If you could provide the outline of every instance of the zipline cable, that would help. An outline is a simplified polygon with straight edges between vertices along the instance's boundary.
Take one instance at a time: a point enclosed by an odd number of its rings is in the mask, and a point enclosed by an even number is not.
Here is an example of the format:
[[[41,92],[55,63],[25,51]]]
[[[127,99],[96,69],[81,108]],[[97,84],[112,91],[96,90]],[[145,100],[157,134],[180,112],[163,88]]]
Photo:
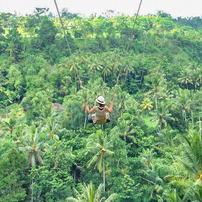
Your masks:
[[[73,62],[74,67],[74,71],[75,71],[80,84],[80,88],[81,87],[85,102],[87,102],[86,96],[85,95],[84,90],[82,86],[82,82],[79,76],[75,61],[74,60],[71,50],[67,37],[65,31],[62,20],[60,14],[56,0],[54,0],[54,1],[56,8],[59,18],[63,31],[66,42],[69,50],[70,56]]]
[[[119,80],[123,67],[123,66],[125,62],[126,56],[129,48],[130,42],[129,42],[127,46],[124,58],[123,65],[121,67],[117,78],[115,87],[113,93],[111,101],[113,101],[116,89],[116,88],[118,85]],[[134,22],[132,30],[133,29],[134,29],[136,23],[139,13],[142,3],[143,0],[140,0],[140,1],[137,12]],[[131,34],[130,40],[132,40],[134,36],[135,35]]]

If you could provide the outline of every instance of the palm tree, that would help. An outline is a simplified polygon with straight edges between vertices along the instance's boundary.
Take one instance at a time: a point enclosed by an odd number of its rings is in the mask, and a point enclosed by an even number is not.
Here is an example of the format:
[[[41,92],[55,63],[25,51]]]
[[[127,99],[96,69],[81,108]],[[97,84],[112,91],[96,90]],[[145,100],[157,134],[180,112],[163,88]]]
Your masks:
[[[106,134],[105,136],[102,130],[98,130],[95,135],[97,136],[95,137],[90,137],[90,138],[87,144],[87,148],[88,152],[91,151],[96,154],[87,162],[87,167],[89,167],[93,164],[98,167],[99,172],[103,172],[103,178],[104,192],[105,190],[105,156],[110,155],[111,155],[115,152],[109,150],[111,141],[108,141]]]
[[[154,157],[156,154],[156,152],[154,152],[154,149],[143,149],[142,154],[141,152],[141,157],[145,160],[147,165],[149,169],[152,169],[153,163],[152,165],[154,158]]]
[[[28,157],[28,164],[29,168],[33,166],[34,165],[38,166],[42,164],[43,162],[42,158],[43,150],[44,149],[49,146],[48,145],[48,144],[43,141],[41,141],[39,137],[40,135],[40,133],[39,128],[35,128],[37,127],[33,124],[27,128],[26,135],[20,144],[21,145],[17,148],[21,151],[25,152],[25,153]]]
[[[159,108],[158,107],[158,98],[163,94],[166,89],[167,88],[166,83],[165,75],[163,73],[159,72],[159,71],[158,67],[152,74],[150,80],[151,78],[151,84],[146,84],[149,85],[150,85],[152,89],[149,92],[150,95],[154,95],[153,96],[155,100],[155,109]]]
[[[196,97],[196,93],[192,90],[191,89],[188,93],[189,105],[189,109],[191,113],[191,116],[192,126],[194,126],[194,111],[197,99]]]
[[[191,129],[188,132],[188,134],[181,136],[180,140],[183,147],[184,154],[183,156],[179,158],[180,162],[184,165],[185,169],[189,172],[191,177],[196,180],[196,183],[201,185],[202,183],[202,170],[201,172],[202,164],[202,139],[200,134],[198,131]]]
[[[47,122],[46,125],[47,130],[49,131],[49,135],[51,138],[51,139],[55,140],[59,140],[59,136],[57,134],[59,131],[59,124],[57,120],[52,117],[50,117]]]
[[[182,200],[179,196],[176,189],[171,189],[173,190],[166,190],[164,194],[164,197],[167,202],[182,202]]]
[[[173,141],[177,132],[177,130],[173,130],[170,126],[167,127],[161,130],[161,132],[159,134],[160,138],[161,136],[162,142],[163,142],[168,145],[172,146],[173,145]]]
[[[75,84],[76,86],[76,77],[78,76],[77,73],[78,75],[78,70],[81,69],[81,63],[85,62],[85,60],[84,56],[79,55],[78,53],[73,53],[71,57],[63,58],[62,59],[59,64],[59,67],[63,67],[69,69],[69,71],[73,71],[74,72],[74,76]],[[76,92],[77,90],[77,85],[76,87]]]
[[[21,142],[22,142],[24,137],[25,137],[26,132],[25,132],[24,128],[27,127],[26,125],[22,124],[18,124],[15,131],[16,139],[15,144],[16,142],[16,144],[18,148]]]
[[[125,82],[127,80],[127,76],[131,74],[129,73],[134,73],[135,71],[133,65],[131,61],[132,58],[130,56],[129,59],[128,58],[125,62],[124,73],[125,71]]]
[[[12,116],[2,121],[4,123],[2,125],[4,130],[9,132],[12,137],[13,133],[13,132],[16,126],[16,117],[12,115]]]
[[[202,84],[202,68],[200,66],[198,69],[197,67],[197,71],[198,77],[197,78],[197,82],[199,86]]]
[[[109,202],[114,201],[114,199],[118,196],[115,193],[110,195],[107,199],[103,197],[101,199],[102,188],[103,190],[103,184],[100,184],[96,191],[95,188],[92,182],[91,181],[89,185],[83,184],[81,189],[82,193],[80,193],[75,189],[74,189],[77,198],[70,197],[66,199],[66,201],[71,202]]]
[[[100,78],[96,80],[95,84],[97,87],[98,88],[97,91],[99,94],[97,95],[102,95],[106,97],[107,94],[108,96],[110,89],[109,91],[109,87],[107,87],[107,85],[101,77]]]
[[[163,123],[165,127],[166,125],[167,127],[167,121],[170,120],[174,120],[173,116],[172,118],[171,116],[173,115],[169,113],[169,107],[171,107],[167,104],[164,104],[164,102],[160,102],[157,109],[153,112],[151,114],[155,117],[151,119],[153,120],[152,121],[156,120],[158,125],[159,125],[160,133],[161,131]]]
[[[123,119],[123,120],[119,122],[117,126],[118,126],[119,131],[119,135],[122,136],[123,136],[125,143],[125,152],[126,150],[126,143],[128,137],[130,139],[134,142],[132,143],[136,143],[136,140],[134,136],[133,135],[135,134],[135,130],[132,128],[134,127],[131,123],[130,125],[130,121],[128,120]],[[127,154],[126,155],[127,157]]]
[[[149,110],[150,112],[152,108],[153,110],[153,104],[152,106],[153,102],[149,99],[150,98],[146,96],[140,105],[141,108],[144,108],[142,109],[147,111],[147,114],[149,114]]]
[[[103,67],[104,65],[103,70],[102,72],[104,77],[104,83],[106,79],[107,78],[105,77],[111,73],[111,68],[109,64],[105,61],[104,63],[103,61]]]
[[[124,111],[132,104],[133,100],[130,99],[130,97],[129,93],[126,92],[122,90],[118,87],[117,90],[116,96],[116,100],[119,100],[118,108],[120,112],[120,116],[122,117]]]
[[[189,108],[190,104],[190,100],[188,96],[189,92],[189,90],[185,89],[178,88],[180,89],[177,92],[176,98],[174,100],[175,106],[176,108],[180,108],[182,111],[182,115],[184,118],[186,123],[186,113]]]
[[[12,60],[14,60],[13,53],[16,52],[15,46],[13,42],[10,42],[8,45],[7,49],[5,50],[10,53],[9,54],[9,55]]]
[[[113,52],[109,52],[109,57],[112,67],[112,72],[115,73],[119,72],[120,71],[120,67],[123,65],[121,61],[120,60],[120,50],[118,49],[114,49],[114,50]]]
[[[188,86],[189,82],[191,84],[193,84],[192,81],[191,77],[192,73],[191,68],[190,70],[187,66],[186,68],[183,68],[181,75],[180,79],[179,77],[178,80],[182,86],[182,84],[186,84],[188,90]]]
[[[110,74],[111,73],[113,64],[110,60],[109,54],[107,53],[103,53],[101,57],[102,57],[102,66],[103,68],[102,73],[104,77],[104,81],[105,83],[106,76]]]
[[[44,130],[47,130],[49,134],[50,137],[54,140],[59,140],[59,138],[57,134],[59,130],[59,124],[61,120],[62,117],[60,113],[59,115],[58,112],[55,107],[53,108],[52,108],[48,105],[44,107],[43,106],[41,113],[41,115],[40,120],[41,118],[44,124]]]
[[[187,192],[186,192],[184,197],[183,199],[191,201],[196,201],[194,202],[202,201],[202,187],[199,185],[193,185],[195,186],[191,186]]]
[[[194,87],[194,91],[196,91],[198,85],[199,87],[200,85],[200,71],[201,71],[199,67],[195,67],[195,64],[193,69],[192,67],[192,80],[191,78],[192,82],[192,83]]]
[[[98,71],[102,69],[102,67],[100,59],[99,60],[100,55],[97,53],[93,55],[90,55],[87,59],[88,65],[88,69],[91,70],[91,71],[96,73],[97,69]]]

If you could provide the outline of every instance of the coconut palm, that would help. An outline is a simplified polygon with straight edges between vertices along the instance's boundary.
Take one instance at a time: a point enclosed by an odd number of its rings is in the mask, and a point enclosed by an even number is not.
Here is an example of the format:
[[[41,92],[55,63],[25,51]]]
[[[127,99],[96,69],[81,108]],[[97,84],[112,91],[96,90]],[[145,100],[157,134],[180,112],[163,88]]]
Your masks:
[[[185,89],[178,88],[180,89],[177,91],[176,92],[176,98],[174,100],[175,106],[176,108],[180,108],[182,111],[182,115],[184,118],[186,123],[186,113],[189,109],[190,105],[190,100],[188,94],[189,96],[189,90]]]
[[[100,58],[99,60],[100,55],[97,53],[96,54],[90,55],[87,59],[88,65],[88,69],[91,71],[96,73],[96,71],[98,71],[102,69],[101,62]]]
[[[110,62],[110,58],[108,54],[109,53],[103,53],[102,58],[102,66],[103,68],[102,73],[104,77],[103,78],[105,83],[106,75],[107,77],[110,73],[111,75],[112,69],[112,65],[113,67],[111,60]]]
[[[162,129],[160,133],[159,134],[159,135],[164,143],[169,145],[172,146],[173,144],[173,142],[177,132],[177,130],[173,130],[172,127],[168,126],[166,128]]]
[[[195,92],[197,88],[199,85],[200,87],[200,78],[199,80],[200,72],[200,68],[195,66],[194,64],[194,67],[192,69],[192,80],[191,78],[192,82],[192,83],[194,87]]]
[[[38,166],[42,164],[43,162],[42,157],[43,151],[47,146],[48,148],[48,144],[43,141],[40,140],[40,128],[38,128],[33,124],[27,128],[25,137],[22,140],[19,147],[17,148],[21,151],[25,152],[25,153],[28,157],[28,164],[29,168],[33,166],[34,165]]]
[[[181,136],[180,140],[183,148],[184,154],[183,156],[179,158],[180,162],[184,165],[185,169],[189,172],[191,177],[196,180],[196,183],[201,185],[202,183],[202,143],[202,139],[200,134],[198,131],[191,129],[188,132],[188,134]]]
[[[116,100],[118,100],[119,101],[118,106],[117,106],[120,112],[120,116],[122,117],[124,111],[132,104],[135,104],[131,102],[135,101],[134,102],[136,101],[131,99],[130,100],[130,96],[129,93],[126,92],[122,90],[118,87],[116,93]]]
[[[98,78],[97,80],[93,81],[92,80],[88,81],[88,85],[85,87],[87,87],[86,92],[87,100],[90,102],[88,103],[96,104],[95,99],[99,96],[101,95],[105,97],[109,94],[109,88],[108,88],[106,83],[104,82],[102,78]]]
[[[49,135],[51,138],[51,139],[55,140],[59,140],[59,136],[57,135],[59,131],[59,124],[57,120],[52,117],[50,117],[47,122],[46,125],[46,127],[49,133]]]
[[[96,88],[97,95],[96,99],[98,96],[99,95],[101,95],[105,97],[105,96],[109,94],[109,87],[108,89],[107,85],[102,78],[97,79],[94,83],[94,87],[95,85],[97,89]]]
[[[166,190],[164,194],[164,197],[163,198],[168,202],[182,202],[182,199],[180,198],[176,189],[171,189],[173,190]]]
[[[149,79],[149,83],[145,84],[151,87],[151,89],[148,93],[148,94],[153,96],[155,101],[155,108],[156,110],[158,106],[158,102],[159,96],[160,98],[165,91],[166,91],[167,87],[166,83],[165,74],[162,72],[161,71],[160,67],[155,68],[152,72],[151,75],[150,74],[147,78]]]
[[[148,98],[150,97],[145,97],[141,104],[140,105],[141,108],[144,108],[142,109],[147,111],[147,113],[148,115],[151,110],[152,108],[153,110],[153,104],[152,106],[153,102]]]
[[[164,104],[164,102],[160,102],[157,109],[153,112],[151,113],[154,117],[153,116],[152,121],[156,120],[158,125],[159,125],[159,129],[161,133],[162,126],[164,123],[164,126],[167,126],[167,121],[170,120],[174,120],[174,118],[173,118],[171,113],[169,113],[169,107],[171,107],[167,104]]]
[[[24,137],[25,137],[26,131],[24,129],[28,126],[23,124],[18,124],[15,131],[16,139],[15,144],[16,142],[16,144],[18,148],[21,142],[22,142]]]
[[[59,138],[57,134],[59,130],[59,124],[61,120],[62,117],[60,113],[59,115],[58,112],[55,107],[53,108],[52,108],[48,105],[44,107],[43,106],[41,113],[41,115],[40,120],[41,118],[44,124],[44,129],[48,131],[49,136],[54,140],[59,140]]]
[[[111,62],[112,68],[112,72],[115,73],[119,72],[120,71],[120,67],[123,65],[121,59],[119,58],[121,58],[120,54],[120,50],[116,48],[113,52],[109,52],[109,58]]]
[[[181,76],[182,77],[178,78],[178,80],[182,86],[184,83],[187,87],[188,90],[188,84],[193,84],[191,77],[192,73],[191,69],[188,67],[185,68],[183,68],[181,72]]]
[[[106,134],[105,136],[102,130],[98,130],[95,135],[96,135],[94,138],[92,137],[91,136],[87,144],[87,152],[93,151],[94,155],[87,163],[87,167],[89,167],[93,164],[95,164],[95,168],[97,165],[97,170],[98,168],[99,172],[103,172],[103,178],[104,192],[105,190],[105,156],[110,155],[111,155],[115,152],[109,150],[110,146],[110,140],[109,142]]]
[[[147,165],[149,169],[152,169],[152,166],[154,165],[152,165],[154,157],[156,154],[156,152],[154,152],[154,149],[143,149],[142,153],[141,154],[142,159],[146,162],[146,166]]]
[[[125,142],[125,152],[126,150],[126,143],[127,139],[130,139],[134,142],[132,143],[136,143],[136,140],[134,136],[133,135],[135,134],[135,130],[133,128],[135,127],[129,122],[131,121],[127,120],[124,119],[120,121],[119,122],[117,126],[118,127],[119,135],[123,137]]]
[[[195,92],[192,90],[191,89],[188,93],[189,107],[190,113],[191,111],[191,116],[192,126],[194,126],[194,114],[195,106],[197,101],[197,97],[195,96],[197,96]]]
[[[16,117],[14,116],[12,116],[2,121],[3,124],[2,125],[3,130],[7,132],[7,130],[10,134],[11,135],[12,135],[14,130],[16,126]]]
[[[131,61],[133,58],[129,57],[125,62],[124,73],[125,71],[125,82],[127,80],[127,76],[131,75],[130,74],[130,73],[134,73],[135,71],[133,65]]]
[[[80,193],[75,189],[74,189],[77,198],[70,197],[66,199],[66,201],[71,202],[107,202],[114,201],[114,200],[117,196],[117,194],[112,194],[106,199],[105,197],[101,197],[102,190],[103,188],[103,184],[100,184],[96,191],[95,188],[92,182],[91,181],[89,185],[87,185],[84,183],[81,188],[82,193]]]
[[[198,77],[197,78],[197,82],[199,86],[202,84],[202,68],[200,66],[198,69],[197,67],[197,71]]]
[[[185,194],[183,200],[184,198],[187,202],[187,200],[197,202],[202,201],[202,187],[199,185],[193,185],[195,186],[191,186]]]

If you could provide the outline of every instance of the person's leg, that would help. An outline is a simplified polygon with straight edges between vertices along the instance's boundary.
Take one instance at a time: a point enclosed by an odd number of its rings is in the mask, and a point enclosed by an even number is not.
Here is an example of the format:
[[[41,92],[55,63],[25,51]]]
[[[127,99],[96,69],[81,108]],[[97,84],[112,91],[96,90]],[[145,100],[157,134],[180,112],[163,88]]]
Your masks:
[[[92,114],[91,116],[94,124],[95,122],[96,124],[96,114]]]
[[[95,123],[95,114],[89,114],[88,117],[88,121],[91,123]]]
[[[109,113],[106,113],[106,122],[110,122],[110,117]]]

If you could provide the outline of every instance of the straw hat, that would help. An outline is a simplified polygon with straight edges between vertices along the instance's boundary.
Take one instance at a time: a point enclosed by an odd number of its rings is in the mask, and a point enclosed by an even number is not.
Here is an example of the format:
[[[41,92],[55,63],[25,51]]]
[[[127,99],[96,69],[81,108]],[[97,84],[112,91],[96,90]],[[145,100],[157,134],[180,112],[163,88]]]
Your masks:
[[[101,104],[105,104],[105,100],[103,96],[100,96],[96,99],[97,103]]]

